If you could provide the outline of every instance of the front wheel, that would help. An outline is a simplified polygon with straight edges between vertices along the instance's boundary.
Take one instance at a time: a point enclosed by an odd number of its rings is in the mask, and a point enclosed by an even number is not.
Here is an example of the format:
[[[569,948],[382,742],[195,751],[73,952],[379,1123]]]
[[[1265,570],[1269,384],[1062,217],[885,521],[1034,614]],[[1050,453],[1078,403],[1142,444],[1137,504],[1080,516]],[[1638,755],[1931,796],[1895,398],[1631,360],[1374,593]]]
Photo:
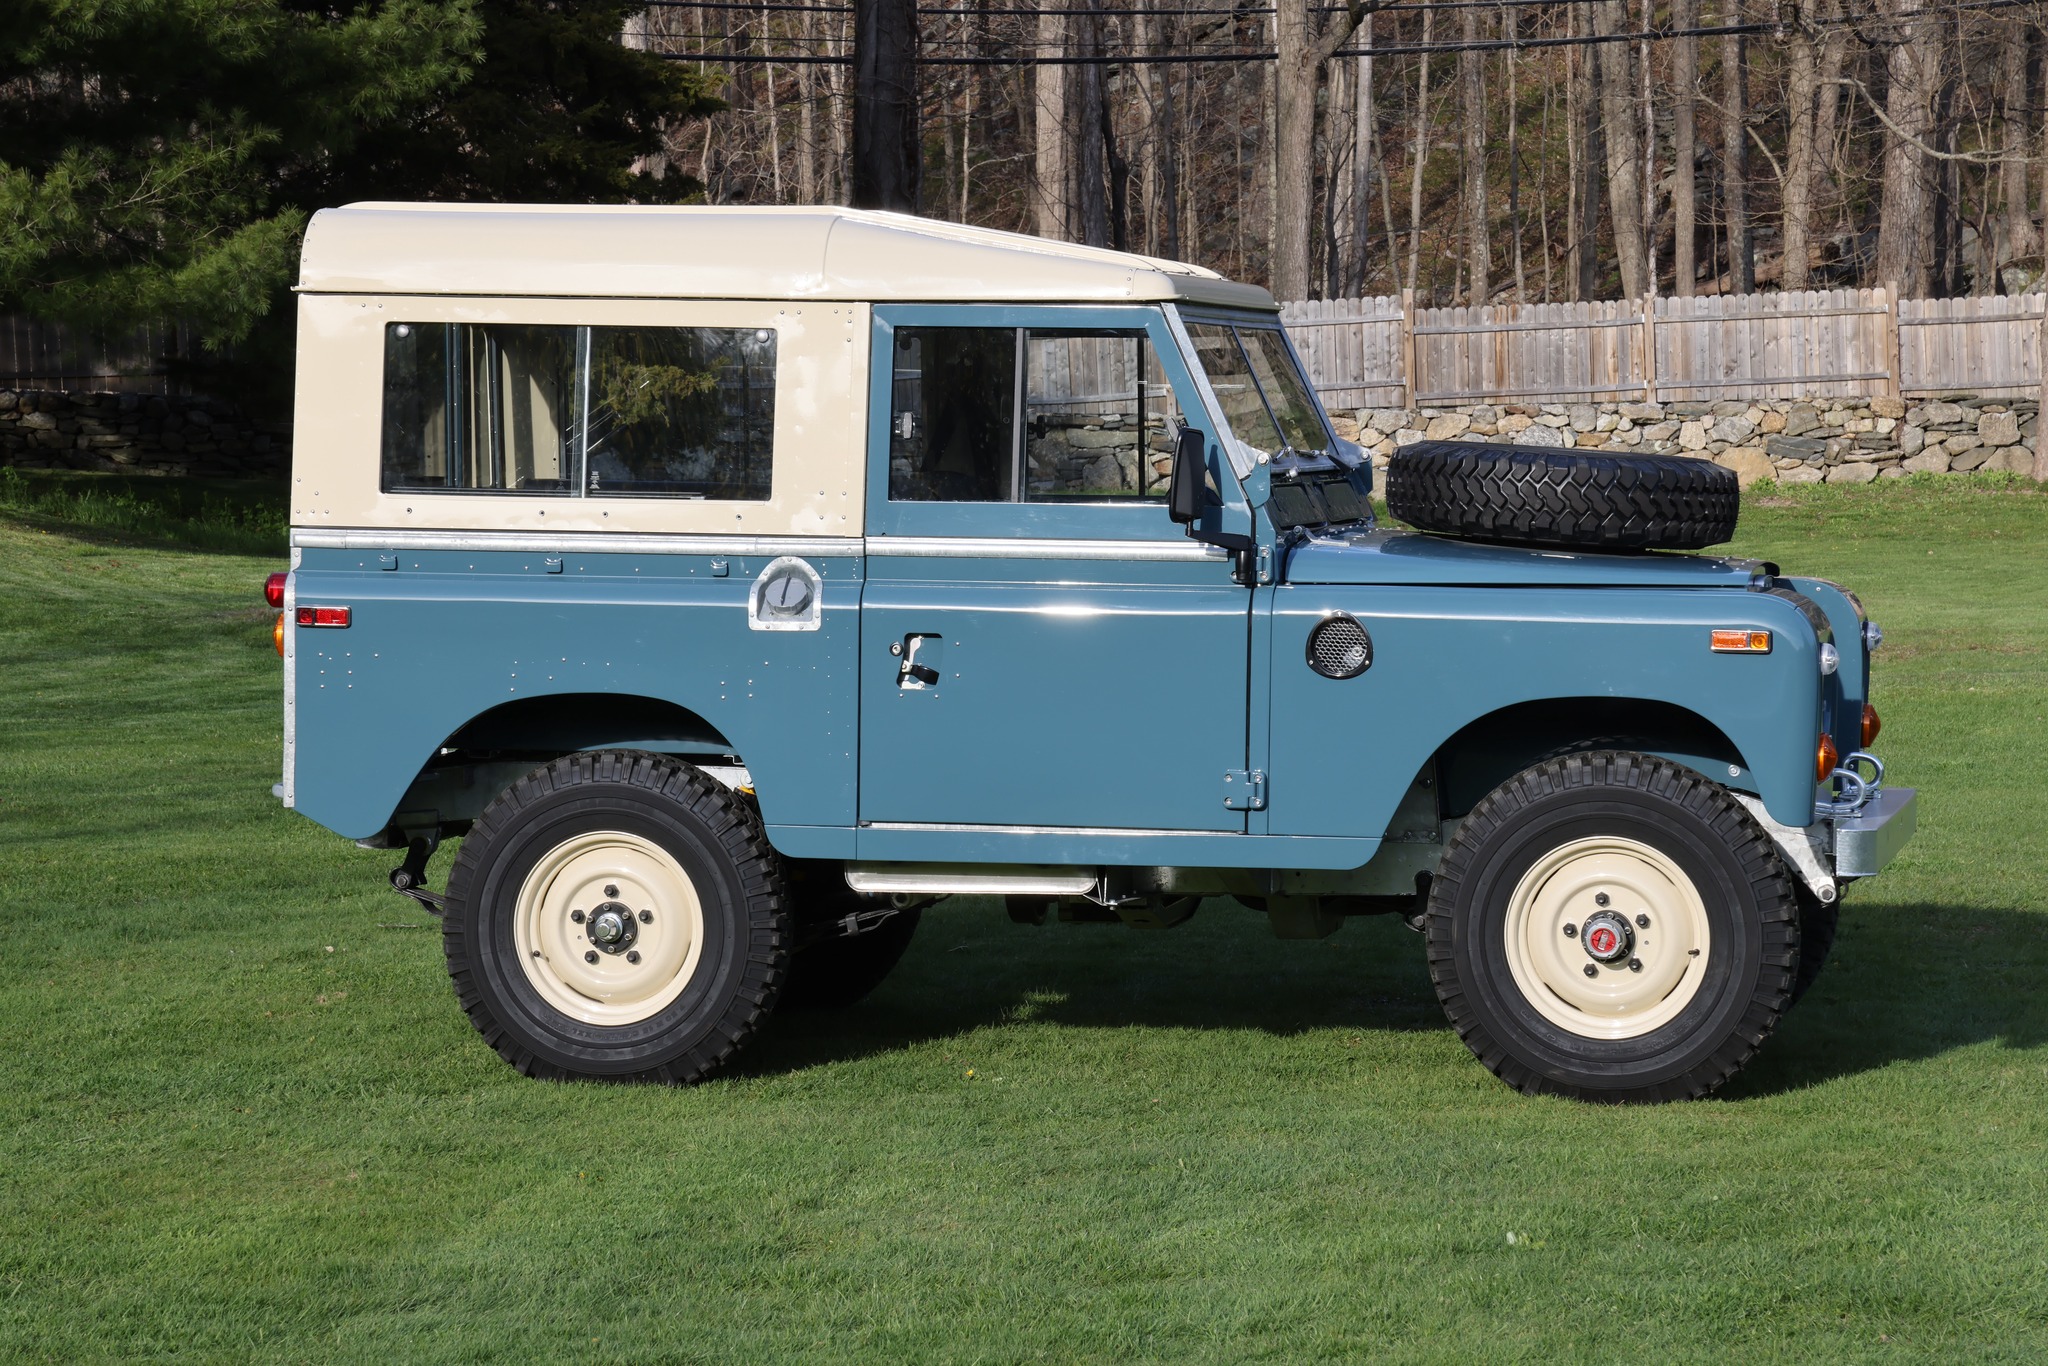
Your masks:
[[[1611,1102],[1646,1102],[1698,1097],[1724,1083],[1756,1052],[1791,1001],[1799,950],[1799,914],[1791,882],[1767,834],[1725,790],[1692,770],[1636,752],[1600,751],[1555,759],[1522,772],[1483,799],[1458,828],[1431,888],[1428,925],[1430,971],[1446,1013],[1475,1056],[1516,1089]]]
[[[779,866],[752,808],[694,767],[663,756],[621,750],[568,755],[524,777],[485,810],[464,842],[449,878],[443,944],[457,997],[477,1028],[505,1059],[530,1076],[694,1082],[715,1069],[752,1035],[775,1002],[788,961],[788,931]]]

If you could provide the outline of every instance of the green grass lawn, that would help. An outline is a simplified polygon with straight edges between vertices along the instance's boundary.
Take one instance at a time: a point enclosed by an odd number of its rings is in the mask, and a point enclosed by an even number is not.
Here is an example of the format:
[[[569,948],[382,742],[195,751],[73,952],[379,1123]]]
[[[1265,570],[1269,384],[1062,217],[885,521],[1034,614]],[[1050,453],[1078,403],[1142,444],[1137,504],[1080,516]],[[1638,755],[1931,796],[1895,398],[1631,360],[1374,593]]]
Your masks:
[[[1515,1095],[1474,1062],[1440,1018],[1417,939],[1393,922],[1359,921],[1325,943],[1276,942],[1251,913],[1219,900],[1178,931],[1012,926],[993,903],[949,902],[931,913],[903,968],[867,1003],[846,1014],[778,1019],[733,1076],[690,1090],[535,1084],[507,1069],[464,1021],[445,979],[435,923],[383,886],[393,855],[360,851],[278,807],[279,686],[260,583],[283,559],[124,539],[175,534],[174,522],[81,512],[44,488],[0,500],[0,1358],[802,1361],[1830,1360],[2039,1359],[2048,1341],[2048,495],[2009,486],[1911,483],[1753,498],[1737,549],[1853,584],[1889,635],[1876,670],[1892,782],[1921,789],[1920,837],[1882,880],[1851,890],[1833,963],[1752,1067],[1712,1101],[1624,1111]],[[269,515],[234,491],[183,508],[205,544],[232,547]]]

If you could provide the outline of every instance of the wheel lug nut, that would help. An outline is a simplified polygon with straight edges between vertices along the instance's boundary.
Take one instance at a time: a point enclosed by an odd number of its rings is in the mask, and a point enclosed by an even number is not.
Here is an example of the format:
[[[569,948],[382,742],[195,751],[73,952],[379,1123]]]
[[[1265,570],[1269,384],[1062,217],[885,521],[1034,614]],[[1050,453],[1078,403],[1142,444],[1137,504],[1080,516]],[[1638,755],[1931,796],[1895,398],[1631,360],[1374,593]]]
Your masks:
[[[644,909],[639,912],[639,919],[643,924],[652,922],[653,916],[651,910]]]
[[[605,894],[608,898],[615,898],[618,894],[618,888],[614,885],[607,885],[604,890]]]
[[[1650,918],[1645,914],[1638,914],[1634,920],[1638,928],[1645,929],[1649,928],[1650,924]]]
[[[1596,905],[1604,908],[1610,904],[1610,896],[1606,893],[1602,892],[1596,894],[1595,899]]]
[[[638,964],[641,956],[637,950],[627,952],[626,957],[629,964]]]
[[[1577,925],[1570,923],[1566,923],[1563,927],[1562,932],[1566,938],[1575,938],[1577,934]]]
[[[580,909],[573,909],[570,916],[572,922],[580,924],[584,922],[585,918],[585,913]]]
[[[599,956],[597,952],[593,950],[587,950],[584,956],[587,963],[594,964],[599,961]]]
[[[1628,962],[1629,969],[1633,972],[1641,972],[1643,969],[1643,964],[1639,958],[1631,957]]]
[[[1598,974],[1598,968],[1593,963],[1587,963],[1583,970],[1585,975],[1590,978],[1595,978]]]

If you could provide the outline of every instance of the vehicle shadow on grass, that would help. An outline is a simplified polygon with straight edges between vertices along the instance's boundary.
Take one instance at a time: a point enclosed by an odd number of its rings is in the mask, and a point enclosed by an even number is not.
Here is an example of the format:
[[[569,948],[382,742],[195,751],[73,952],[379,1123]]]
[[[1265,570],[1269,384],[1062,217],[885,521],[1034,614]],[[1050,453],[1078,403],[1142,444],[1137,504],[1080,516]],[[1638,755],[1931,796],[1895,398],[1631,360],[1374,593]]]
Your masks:
[[[1195,923],[1169,933],[1129,931],[1114,925],[1023,927],[1001,923],[1001,910],[931,916],[900,969],[867,1000],[844,1011],[793,1011],[778,1015],[745,1054],[737,1075],[775,1075],[879,1055],[1024,1021],[1089,1028],[1256,1030],[1283,1037],[1321,1030],[1410,1033],[1449,1029],[1430,984],[1420,940],[1388,917],[1352,922],[1328,942],[1276,942],[1250,914],[1221,900],[1208,902]],[[2038,988],[2048,970],[2048,914],[1929,903],[1888,905],[1850,900],[1828,968],[1748,1067],[1716,1095],[1729,1101],[1766,1098],[1988,1042],[2020,1050],[2048,1045],[2048,1000]]]

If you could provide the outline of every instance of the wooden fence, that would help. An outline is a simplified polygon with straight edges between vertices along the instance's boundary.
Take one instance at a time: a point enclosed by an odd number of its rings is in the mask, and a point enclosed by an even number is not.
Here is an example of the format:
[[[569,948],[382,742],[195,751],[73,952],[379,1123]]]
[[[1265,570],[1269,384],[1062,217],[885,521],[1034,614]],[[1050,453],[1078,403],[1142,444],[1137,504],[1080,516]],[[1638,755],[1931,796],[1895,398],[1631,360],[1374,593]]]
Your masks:
[[[1410,295],[1283,304],[1283,317],[1324,402],[1333,408],[1454,406],[1496,400],[1648,402],[1890,396],[1909,398],[1951,393],[2040,398],[2044,390],[2043,295],[1898,300],[1895,289],[1867,289],[1460,308],[1416,308]]]
[[[196,353],[196,340],[190,327],[153,325],[111,337],[98,337],[85,330],[16,316],[0,316],[0,389],[79,390],[167,395],[192,393],[167,362]]]

